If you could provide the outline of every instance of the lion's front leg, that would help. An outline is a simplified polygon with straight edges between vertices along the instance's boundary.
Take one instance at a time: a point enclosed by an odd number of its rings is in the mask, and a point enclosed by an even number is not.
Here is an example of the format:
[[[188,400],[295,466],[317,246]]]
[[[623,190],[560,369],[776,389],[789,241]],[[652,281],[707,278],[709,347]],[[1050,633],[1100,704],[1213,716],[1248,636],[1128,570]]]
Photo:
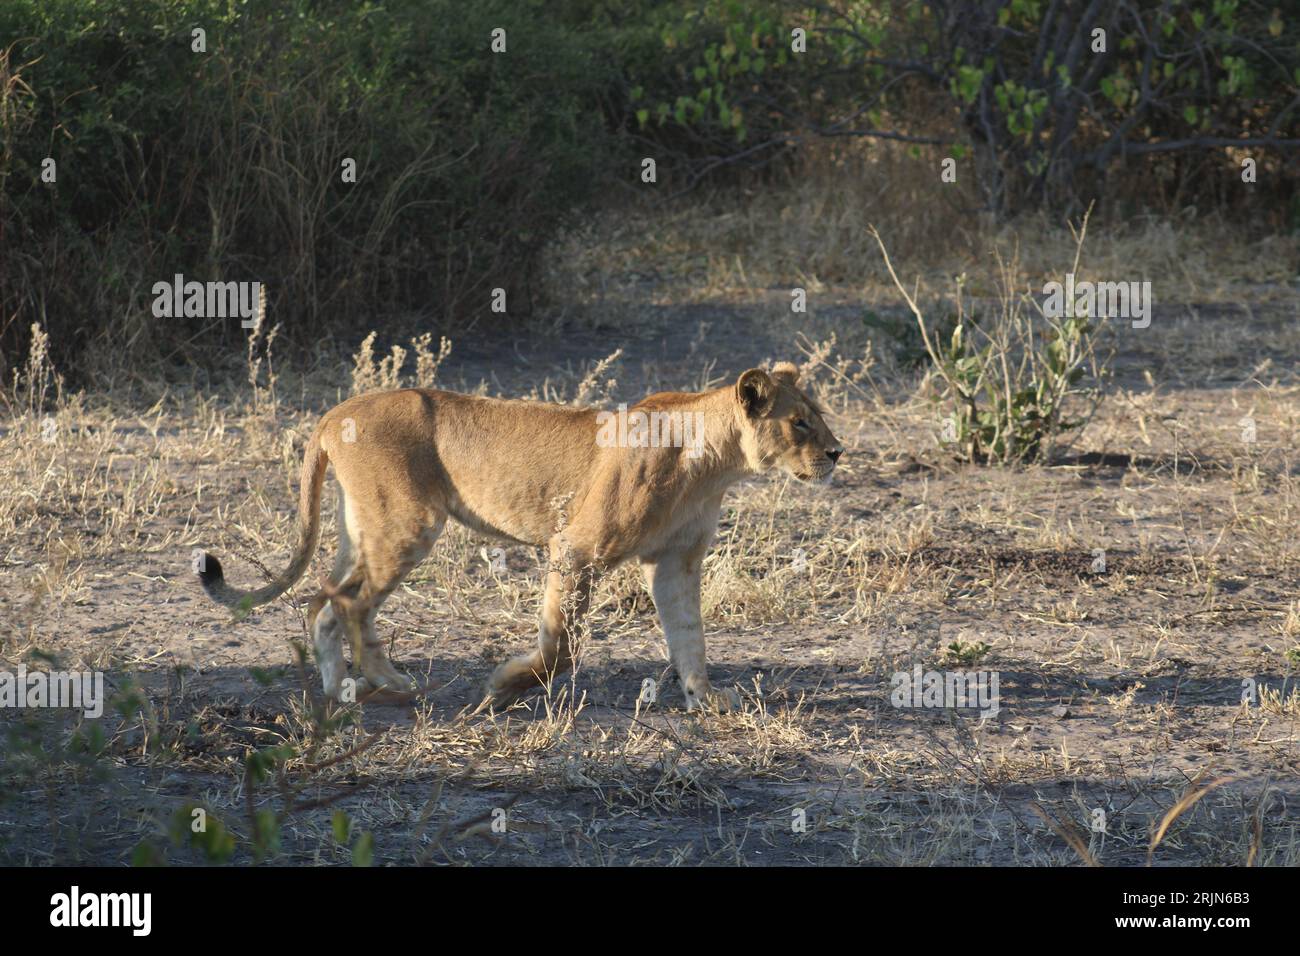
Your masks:
[[[707,542],[687,550],[658,555],[652,560],[642,560],[642,567],[668,644],[669,654],[683,688],[688,710],[709,706],[726,712],[739,704],[735,694],[713,688],[708,676],[701,607],[701,565]]]

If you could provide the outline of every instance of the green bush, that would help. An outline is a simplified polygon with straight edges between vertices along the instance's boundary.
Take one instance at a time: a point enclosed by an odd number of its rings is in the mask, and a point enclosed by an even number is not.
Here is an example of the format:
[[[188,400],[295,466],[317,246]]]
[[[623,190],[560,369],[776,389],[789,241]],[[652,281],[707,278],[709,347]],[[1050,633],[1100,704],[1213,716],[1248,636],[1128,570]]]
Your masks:
[[[1002,214],[1038,207],[1077,214],[1118,185],[1142,207],[1163,198],[1177,209],[1195,203],[1236,209],[1249,197],[1257,212],[1282,215],[1300,180],[1297,97],[1300,86],[1300,21],[1294,5],[1264,0],[1179,0],[1170,4],[1128,0],[880,0],[821,5],[788,0],[702,0],[646,15],[659,34],[627,65],[641,134],[679,153],[689,168],[678,177],[688,183],[711,171],[766,164],[815,137],[897,140],[963,164],[963,176],[978,182],[989,208]],[[1241,191],[1241,161],[1247,153],[1260,167],[1257,186]],[[804,29],[806,52],[792,52],[792,30]]]
[[[1101,327],[1108,317],[1070,314],[1055,315],[1041,305],[1029,288],[1017,285],[1021,271],[1017,253],[1004,260],[998,251],[992,301],[978,308],[967,290],[965,274],[956,278],[952,306],[940,323],[928,322],[915,297],[899,280],[879,232],[871,230],[896,288],[915,319],[932,374],[933,397],[942,410],[940,442],[952,449],[961,461],[994,464],[1051,461],[1090,420],[1103,398],[1102,382],[1109,377],[1114,342],[1101,342]],[[1077,274],[1087,229],[1086,215],[1079,230],[1072,271]]]

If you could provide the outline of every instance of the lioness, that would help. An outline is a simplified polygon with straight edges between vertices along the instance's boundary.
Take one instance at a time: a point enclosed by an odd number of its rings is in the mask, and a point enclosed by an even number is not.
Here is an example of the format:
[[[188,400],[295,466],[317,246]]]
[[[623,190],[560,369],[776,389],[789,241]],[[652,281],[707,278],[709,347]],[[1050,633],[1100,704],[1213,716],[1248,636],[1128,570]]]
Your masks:
[[[795,365],[780,362],[771,372],[750,368],[731,386],[701,393],[656,393],[629,409],[661,424],[689,420],[695,427],[676,430],[686,441],[661,441],[641,428],[611,442],[608,412],[531,402],[500,400],[429,389],[407,389],[355,396],[325,413],[309,442],[302,465],[297,548],[285,573],[264,588],[242,592],[225,583],[219,560],[205,553],[198,575],[207,594],[224,605],[246,609],[269,602],[290,588],[306,572],[319,542],[321,492],[327,464],[333,463],[339,491],[339,551],[331,574],[309,606],[309,623],[326,695],[339,699],[345,674],[341,636],[349,635],[354,666],[359,666],[358,692],[408,692],[414,684],[392,666],[373,626],[378,607],[430,550],[449,516],[477,532],[532,546],[548,545],[550,557],[536,651],[500,664],[486,686],[493,705],[503,706],[572,666],[572,630],[587,607],[595,575],[633,557],[641,562],[689,709],[706,704],[726,707],[729,697],[710,688],[699,599],[702,559],[715,533],[723,492],[737,480],[776,467],[803,481],[828,481],[842,452],[815,402],[800,390]]]

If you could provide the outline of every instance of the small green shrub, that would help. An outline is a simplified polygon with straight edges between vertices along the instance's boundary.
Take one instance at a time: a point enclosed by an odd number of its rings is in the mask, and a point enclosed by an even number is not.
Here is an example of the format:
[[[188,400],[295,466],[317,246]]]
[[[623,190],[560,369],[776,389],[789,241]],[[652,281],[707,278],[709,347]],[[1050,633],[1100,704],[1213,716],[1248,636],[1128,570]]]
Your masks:
[[[946,666],[968,666],[978,663],[992,650],[991,645],[984,642],[967,642],[959,639],[950,643],[941,653],[941,663]]]
[[[1018,261],[999,262],[997,295],[979,316],[970,302],[963,275],[956,280],[954,325],[946,340],[939,338],[895,273],[881,238],[873,231],[896,287],[911,309],[936,378],[936,400],[941,409],[940,440],[965,461],[1002,464],[1048,460],[1061,448],[1063,436],[1086,425],[1102,398],[1100,384],[1108,374],[1108,359],[1097,352],[1099,320],[1083,316],[1048,317],[1029,290],[1017,288]],[[1086,216],[1079,235],[1073,271],[1077,272],[1086,229]]]

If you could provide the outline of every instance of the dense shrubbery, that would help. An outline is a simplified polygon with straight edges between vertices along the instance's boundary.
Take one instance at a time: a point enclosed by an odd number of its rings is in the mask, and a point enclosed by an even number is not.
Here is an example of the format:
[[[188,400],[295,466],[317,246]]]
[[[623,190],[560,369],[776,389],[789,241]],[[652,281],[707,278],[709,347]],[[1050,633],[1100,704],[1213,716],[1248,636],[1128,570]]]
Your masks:
[[[109,342],[117,355],[151,353],[184,362],[242,334],[231,320],[154,320],[150,286],[179,272],[197,280],[261,280],[270,289],[272,318],[298,343],[339,331],[356,338],[383,316],[415,311],[436,321],[486,313],[492,286],[505,287],[511,316],[523,314],[539,289],[531,268],[553,229],[616,181],[635,186],[638,156],[659,157],[661,194],[673,194],[705,178],[780,160],[813,136],[881,137],[914,143],[936,176],[939,157],[953,156],[995,212],[1043,205],[1069,212],[1094,199],[1249,209],[1233,186],[1246,150],[1224,146],[1247,138],[1261,179],[1250,195],[1275,229],[1298,224],[1296,141],[1300,124],[1300,20],[1259,0],[955,0],[858,2],[816,7],[782,0],[484,0],[466,4],[442,0],[7,0],[0,9],[0,342],[11,366],[33,322],[45,325],[57,357],[76,365],[93,341]],[[489,53],[491,31],[507,30],[508,56]],[[791,29],[807,29],[807,53],[791,54]],[[58,161],[56,185],[39,181],[44,158]],[[344,157],[357,160],[357,184],[340,181]],[[191,51],[191,29],[206,29],[207,52]],[[1106,53],[1092,52],[1094,28],[1106,29]]]
[[[441,0],[233,3],[220,0],[15,0],[0,6],[0,37],[16,38],[9,50],[2,124],[3,230],[0,305],[7,354],[15,353],[31,321],[43,322],[61,356],[80,353],[107,323],[117,348],[178,350],[182,358],[241,333],[236,321],[154,320],[150,286],[179,272],[198,280],[262,280],[270,290],[271,319],[298,341],[342,329],[361,335],[377,311],[419,310],[439,318],[485,307],[491,286],[505,286],[513,315],[525,310],[533,290],[529,267],[550,229],[589,194],[592,177],[610,152],[599,109],[612,84],[609,64],[593,56],[582,34],[539,16],[537,8],[501,0],[463,4]],[[486,50],[493,27],[506,28],[509,56],[493,57]],[[41,162],[47,155],[57,160],[57,184],[40,182]],[[340,164],[348,156],[357,162],[357,184],[343,183]],[[205,28],[207,53],[191,52],[191,28]]]
[[[657,141],[677,143],[695,174],[729,163],[765,163],[814,136],[885,138],[938,149],[931,155],[955,157],[978,182],[988,207],[1002,214],[1045,205],[1059,212],[1079,213],[1120,181],[1143,204],[1165,198],[1170,204],[1239,204],[1241,159],[1257,160],[1259,209],[1277,212],[1279,195],[1291,228],[1300,227],[1295,183],[1300,176],[1300,21],[1296,6],[1267,0],[933,0],[863,0],[815,6],[778,0],[706,0],[693,15],[664,23],[661,54],[671,61],[630,92],[640,94],[637,121]],[[805,27],[807,53],[791,56],[791,29]]]

